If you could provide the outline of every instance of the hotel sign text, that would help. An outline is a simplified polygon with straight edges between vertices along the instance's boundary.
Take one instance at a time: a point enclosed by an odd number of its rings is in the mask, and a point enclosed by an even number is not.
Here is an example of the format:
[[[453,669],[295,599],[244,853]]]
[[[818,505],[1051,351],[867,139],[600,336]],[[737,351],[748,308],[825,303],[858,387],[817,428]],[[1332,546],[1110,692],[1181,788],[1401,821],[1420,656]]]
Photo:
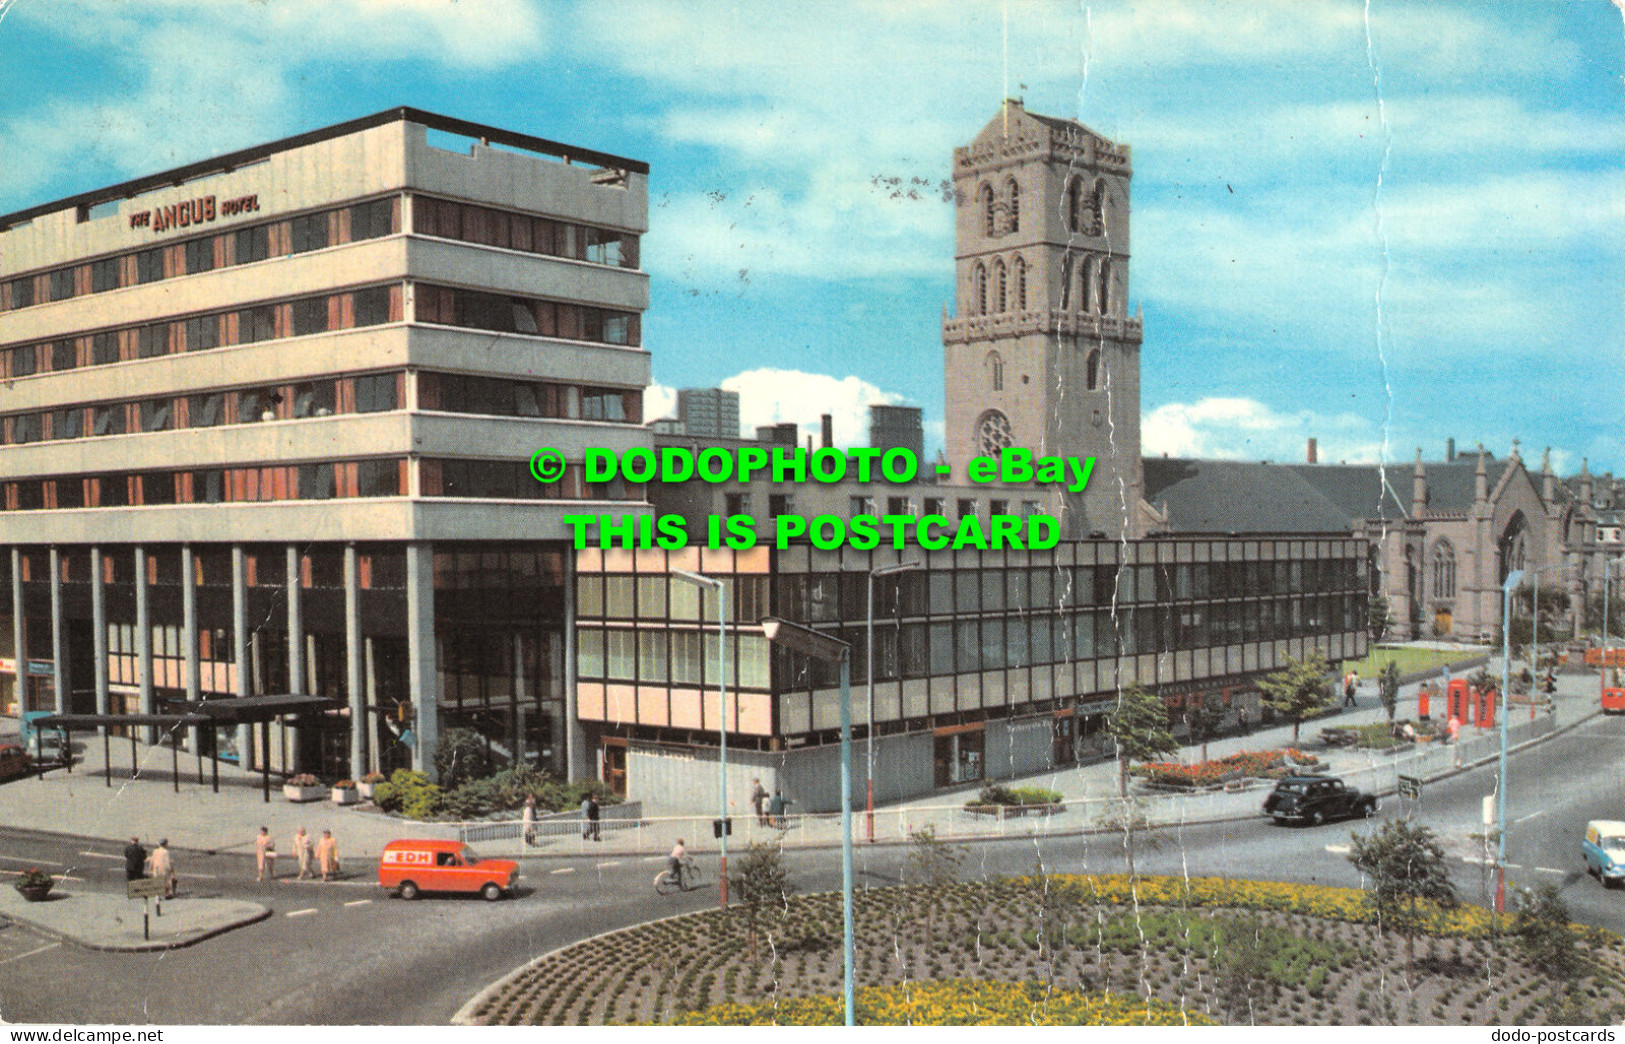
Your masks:
[[[156,209],[131,213],[129,219],[131,228],[150,227],[155,234],[215,221],[219,217],[255,212],[260,209],[257,194],[219,201],[212,195],[187,200]]]

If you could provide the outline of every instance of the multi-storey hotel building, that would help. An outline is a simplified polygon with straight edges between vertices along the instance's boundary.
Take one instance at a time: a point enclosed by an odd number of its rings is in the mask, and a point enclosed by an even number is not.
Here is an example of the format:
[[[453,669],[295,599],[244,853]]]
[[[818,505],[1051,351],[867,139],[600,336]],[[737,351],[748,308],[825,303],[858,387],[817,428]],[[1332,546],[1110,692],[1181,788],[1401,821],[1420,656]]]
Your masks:
[[[161,712],[167,700],[294,692],[331,696],[344,708],[279,726],[271,750],[271,768],[339,775],[426,761],[445,726],[474,726],[504,754],[564,771],[570,561],[559,516],[572,510],[640,510],[641,490],[585,484],[576,465],[545,486],[530,478],[525,461],[541,445],[579,462],[583,447],[647,445],[640,405],[651,368],[639,334],[649,283],[639,266],[639,237],[647,228],[646,164],[404,108],[0,217],[0,590],[0,705],[90,713]],[[183,740],[234,755],[238,738],[223,732]]]

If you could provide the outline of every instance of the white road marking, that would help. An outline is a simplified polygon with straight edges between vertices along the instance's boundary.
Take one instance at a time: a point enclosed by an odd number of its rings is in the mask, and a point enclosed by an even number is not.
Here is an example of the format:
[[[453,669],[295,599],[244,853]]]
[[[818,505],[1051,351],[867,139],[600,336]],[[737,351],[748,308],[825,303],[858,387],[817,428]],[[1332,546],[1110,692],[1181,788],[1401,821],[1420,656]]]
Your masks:
[[[313,914],[318,912],[317,908],[308,908],[306,909],[289,912],[285,916],[290,918]]]
[[[596,864],[595,868],[600,869],[622,865],[617,859],[616,861],[610,861],[598,863]]]
[[[1515,824],[1521,824],[1537,817],[1545,814],[1547,810],[1541,810],[1514,820]]]
[[[364,899],[344,903],[344,907],[355,907],[372,903],[372,899]]]
[[[1557,874],[1565,874],[1569,871],[1563,869],[1544,867],[1535,867],[1534,869],[1538,872]]]
[[[1466,863],[1478,865],[1485,865],[1488,861],[1484,858],[1472,856],[1463,856],[1462,861]]]
[[[176,876],[183,878],[192,878],[212,880],[219,880],[217,875],[201,873],[181,873]]]
[[[80,851],[78,855],[84,857],[104,859],[116,861],[123,859],[122,855],[95,852],[91,851]]]
[[[666,860],[667,856],[648,856],[643,859],[644,862],[662,862]]]
[[[564,874],[568,874],[576,872],[576,868],[572,867],[567,867],[550,871],[550,874],[555,875]]]
[[[1,960],[0,965],[11,963],[46,951],[53,948],[60,946],[61,942],[52,942],[25,953]]]
[[[0,859],[12,862],[24,863],[33,866],[49,865],[50,866],[63,866],[63,863],[54,861],[39,859],[27,859],[18,857],[4,856],[0,856]]]
[[[84,879],[63,874],[61,875],[52,875],[56,881],[67,881],[82,882]],[[21,876],[26,871],[10,870],[0,870],[0,875],[17,876]]]
[[[1325,845],[1325,851],[1336,854],[1345,855],[1351,853],[1351,846],[1347,845]]]

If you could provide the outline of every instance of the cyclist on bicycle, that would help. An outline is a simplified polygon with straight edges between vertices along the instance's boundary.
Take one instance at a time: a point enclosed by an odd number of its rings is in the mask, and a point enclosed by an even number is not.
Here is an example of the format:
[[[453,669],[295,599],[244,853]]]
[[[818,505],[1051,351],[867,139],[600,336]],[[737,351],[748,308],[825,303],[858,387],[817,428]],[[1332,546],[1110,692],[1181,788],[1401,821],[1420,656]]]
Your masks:
[[[669,871],[672,879],[680,883],[682,879],[682,864],[686,854],[684,840],[679,838],[669,856]]]

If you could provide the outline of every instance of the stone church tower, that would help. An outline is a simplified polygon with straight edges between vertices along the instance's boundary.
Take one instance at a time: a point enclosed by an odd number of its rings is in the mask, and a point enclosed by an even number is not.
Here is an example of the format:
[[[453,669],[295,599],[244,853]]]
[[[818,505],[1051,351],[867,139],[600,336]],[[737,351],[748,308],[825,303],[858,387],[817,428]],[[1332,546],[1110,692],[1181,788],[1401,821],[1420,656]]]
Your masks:
[[[1097,458],[1088,487],[1082,497],[1044,495],[1043,510],[1060,514],[1066,536],[1139,536],[1156,521],[1141,504],[1140,375],[1141,320],[1128,315],[1130,150],[1101,138],[1079,122],[1029,114],[1019,100],[1010,100],[972,142],[954,152],[953,178],[956,200],[956,310],[943,321],[946,387],[945,445],[955,484],[966,482],[967,461],[1011,445],[1029,448],[1038,454]]]

